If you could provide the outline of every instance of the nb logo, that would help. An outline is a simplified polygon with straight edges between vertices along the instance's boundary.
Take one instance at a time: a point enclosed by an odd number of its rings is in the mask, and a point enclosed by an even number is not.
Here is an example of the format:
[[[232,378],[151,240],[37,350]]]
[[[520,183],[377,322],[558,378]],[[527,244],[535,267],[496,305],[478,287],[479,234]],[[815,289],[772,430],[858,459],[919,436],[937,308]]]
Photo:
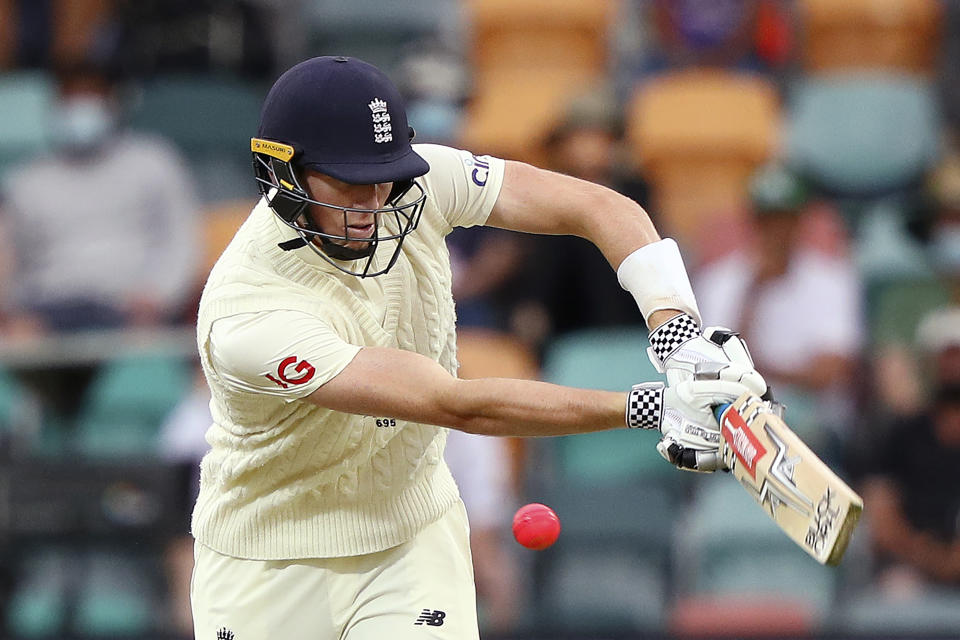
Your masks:
[[[442,626],[446,615],[445,611],[437,610],[423,609],[416,621],[414,625]]]
[[[230,630],[222,626],[217,632],[217,640],[234,640],[234,633]]]

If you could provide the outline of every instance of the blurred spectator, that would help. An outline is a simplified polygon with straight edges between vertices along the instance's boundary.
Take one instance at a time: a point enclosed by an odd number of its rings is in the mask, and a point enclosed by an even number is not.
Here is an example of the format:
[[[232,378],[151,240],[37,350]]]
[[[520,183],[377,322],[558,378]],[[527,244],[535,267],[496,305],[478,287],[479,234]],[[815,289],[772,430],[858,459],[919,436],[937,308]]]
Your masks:
[[[287,0],[282,7],[274,0],[116,0],[120,54],[127,71],[139,75],[175,72],[206,72],[239,74],[251,78],[269,79],[275,72],[278,49],[289,43],[302,44],[304,24],[299,0]],[[300,50],[295,53],[284,51],[284,58],[301,57]],[[283,26],[285,31],[279,38],[278,26]]]
[[[1,219],[13,254],[5,283],[0,283],[8,330],[29,332],[62,331],[167,323],[179,319],[194,280],[199,257],[199,229],[194,187],[183,162],[165,141],[124,132],[119,125],[119,109],[115,79],[104,67],[88,63],[76,63],[58,70],[58,100],[50,122],[55,151],[7,174]]]
[[[527,243],[518,233],[488,227],[477,227],[456,230],[447,237],[453,280],[453,293],[456,305],[459,326],[506,330],[509,323],[509,315],[518,277],[517,270],[522,263],[523,250]]]
[[[537,236],[530,239],[531,250],[524,265],[521,302],[517,306],[512,324],[513,330],[532,345],[540,346],[553,335],[590,327],[641,324],[643,320],[632,297],[622,289],[612,275],[612,267],[590,243],[575,236]],[[612,95],[602,89],[577,97],[568,105],[562,118],[544,141],[548,169],[613,188],[643,205],[647,199],[647,185],[640,177],[630,172],[622,147],[623,125],[622,116]]]
[[[870,525],[873,547],[878,555],[877,586],[891,596],[915,595],[936,585],[960,586],[960,480],[954,470],[960,462],[960,306],[934,313],[925,320],[920,342],[926,346],[934,391],[932,397],[918,413],[897,418],[876,447],[874,455],[868,462],[863,494]]]
[[[649,53],[645,64],[647,72],[690,67],[717,67],[756,71],[769,71],[783,67],[792,55],[793,37],[790,23],[781,3],[769,0],[652,0],[647,3],[648,18],[653,28],[654,47]]]
[[[835,249],[830,255],[822,247],[810,247],[816,237],[822,243],[823,232],[812,233],[818,226],[809,224],[830,212],[824,203],[813,202],[806,184],[794,173],[780,165],[767,165],[756,172],[749,183],[756,230],[741,249],[704,267],[693,281],[704,323],[736,328],[746,339],[756,364],[780,400],[786,402],[792,426],[815,447],[847,437],[853,412],[853,375],[864,336],[859,277],[851,261]],[[830,426],[834,433],[822,430]]]
[[[445,458],[456,480],[469,517],[471,551],[473,556],[481,629],[501,634],[516,628],[523,603],[518,596],[519,578],[516,561],[511,557],[509,543],[511,518],[513,511],[518,505],[511,486],[511,474],[508,442],[501,439],[449,430],[445,453]]]
[[[193,539],[190,533],[190,518],[199,487],[199,463],[209,448],[204,435],[213,422],[210,410],[210,393],[198,365],[193,390],[179,402],[161,427],[158,445],[159,457],[169,464],[174,465],[181,471],[182,524],[181,535],[174,537],[167,546],[165,561],[170,611],[169,619],[175,632],[184,637],[192,637],[193,627],[189,591],[193,565]]]
[[[453,288],[459,326],[503,330],[507,329],[509,311],[525,244],[520,234],[489,227],[456,228],[448,237],[447,242],[451,257]],[[470,90],[468,72],[461,57],[452,47],[437,39],[425,39],[414,43],[400,64],[400,88],[408,101],[408,119],[416,134],[415,141],[457,146],[465,103]],[[481,175],[484,169],[482,155],[476,162]]]
[[[939,74],[939,88],[941,95],[941,102],[946,120],[949,125],[954,144],[960,145],[960,67],[957,63],[960,58],[960,4],[953,2],[943,2],[943,39],[938,68]]]
[[[960,155],[954,154],[946,157],[930,175],[925,186],[931,214],[916,224],[916,235],[920,238],[913,249],[926,258],[926,264],[917,265],[918,269],[930,275],[888,283],[877,293],[873,318],[878,398],[883,408],[895,414],[909,414],[917,412],[924,403],[925,385],[917,361],[916,340],[922,317],[937,309],[960,304]]]
[[[399,66],[399,87],[407,102],[408,120],[415,130],[417,142],[430,142],[456,146],[462,124],[463,109],[470,96],[471,88],[471,79],[468,67],[462,55],[441,39],[430,38],[416,41],[408,46]]]

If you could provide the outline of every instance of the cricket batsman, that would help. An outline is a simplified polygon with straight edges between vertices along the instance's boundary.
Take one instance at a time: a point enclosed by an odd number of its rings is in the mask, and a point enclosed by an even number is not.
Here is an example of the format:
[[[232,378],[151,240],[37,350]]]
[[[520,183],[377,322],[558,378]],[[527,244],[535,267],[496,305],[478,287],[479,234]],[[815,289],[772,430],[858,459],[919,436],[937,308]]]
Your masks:
[[[267,95],[251,147],[261,198],[211,271],[200,302],[197,332],[202,366],[212,393],[211,450],[202,461],[200,492],[192,519],[196,562],[191,591],[196,638],[200,640],[335,640],[478,639],[478,630],[467,518],[442,453],[448,429],[498,436],[552,436],[626,427],[658,429],[660,454],[679,467],[707,472],[718,468],[718,428],[710,407],[766,389],[741,340],[731,331],[701,330],[698,309],[676,242],[660,238],[641,206],[607,188],[526,165],[437,145],[413,145],[402,97],[381,70],[348,57],[317,57],[298,64],[281,75]],[[454,306],[445,236],[456,227],[487,225],[529,233],[578,235],[598,246],[634,299],[651,332],[651,356],[668,383],[645,383],[621,392],[576,389],[529,380],[457,379]],[[698,363],[711,363],[712,380],[693,376]]]

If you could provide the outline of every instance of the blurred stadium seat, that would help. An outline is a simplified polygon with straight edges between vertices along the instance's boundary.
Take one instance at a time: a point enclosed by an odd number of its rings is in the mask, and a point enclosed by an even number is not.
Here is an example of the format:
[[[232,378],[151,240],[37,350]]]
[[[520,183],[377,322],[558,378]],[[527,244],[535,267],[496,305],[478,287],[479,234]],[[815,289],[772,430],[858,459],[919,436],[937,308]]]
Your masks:
[[[68,613],[68,587],[72,580],[70,553],[64,548],[52,546],[18,548],[15,572],[16,578],[15,585],[6,608],[7,631],[15,637],[33,638],[55,637],[64,630]]]
[[[568,386],[626,392],[635,383],[664,379],[647,359],[648,333],[645,327],[626,328],[583,330],[561,336],[549,344],[544,356],[542,375],[544,380]],[[645,475],[671,475],[676,472],[656,452],[654,435],[622,430],[612,430],[588,434],[555,438],[549,441],[559,469],[580,482],[605,482]]]
[[[832,607],[837,586],[835,570],[819,565],[790,540],[736,482],[722,475],[702,479],[697,485],[693,503],[686,512],[687,518],[678,528],[676,547],[680,601],[674,623],[688,628],[696,622],[690,616],[688,598],[735,608],[755,598],[769,599],[776,602],[781,610],[790,612],[790,625],[802,625],[805,630],[816,628],[823,624]],[[741,622],[745,634],[758,622],[748,616],[749,606],[729,623]]]
[[[467,107],[458,144],[477,153],[497,155],[506,158],[543,164],[538,147],[547,133],[562,114],[568,102],[595,81],[596,77],[582,70],[551,69],[538,69],[534,74],[520,69],[499,71],[476,79],[472,97]]]
[[[940,154],[940,121],[935,94],[929,82],[914,76],[864,72],[805,78],[791,88],[789,103],[787,157],[793,164],[831,192],[850,196],[874,196],[909,186],[923,175]]]
[[[255,203],[251,200],[233,200],[216,203],[203,212],[202,218],[204,229],[204,248],[203,259],[199,274],[201,284],[205,281],[210,271],[239,228],[249,215]]]
[[[47,149],[50,142],[47,132],[49,128],[49,118],[55,91],[51,78],[46,73],[30,71],[18,71],[0,74],[0,114],[4,114],[0,121],[0,182],[4,173],[15,165],[22,165],[34,155]]]
[[[772,83],[759,76],[717,70],[709,71],[698,70],[669,73],[638,84],[628,107],[627,132],[636,161],[643,167],[653,186],[657,201],[655,207],[664,230],[685,240],[695,239],[705,217],[721,212],[738,212],[743,209],[747,180],[754,168],[776,151],[781,125],[779,97]]]
[[[106,363],[91,384],[77,418],[75,433],[75,447],[80,454],[96,457],[153,455],[158,428],[176,404],[190,388],[192,379],[191,366],[180,357],[156,354],[126,357]]]
[[[441,38],[445,31],[456,31],[461,15],[460,3],[444,0],[393,0],[389,3],[378,0],[353,0],[346,2],[339,0],[308,0],[305,4],[305,19],[309,25],[309,38],[310,52],[314,55],[348,55],[362,59],[379,67],[389,74],[396,72],[405,48],[421,40]]]
[[[155,605],[159,595],[150,578],[157,574],[156,568],[150,567],[148,561],[131,552],[119,552],[115,550],[93,550],[86,554],[83,578],[78,588],[72,628],[81,637],[137,636],[156,630]]]
[[[837,630],[841,633],[862,637],[960,637],[960,588],[936,588],[921,594],[898,597],[883,596],[869,590],[851,599],[839,612],[835,624]]]
[[[12,66],[13,64],[17,46],[17,21],[16,0],[0,0],[0,70],[4,70]]]
[[[480,77],[494,70],[524,68],[528,71],[546,67],[552,68],[585,69],[595,75],[605,74],[608,67],[609,44],[608,39],[615,15],[616,3],[606,0],[583,2],[575,0],[470,0],[465,5],[471,38],[470,63]]]
[[[491,153],[510,158],[540,162],[538,146],[573,96],[602,81],[608,69],[609,32],[614,16],[615,3],[609,1],[547,0],[472,0],[465,5],[470,38],[468,57],[474,77],[472,96],[467,107],[460,144],[481,153]]]
[[[913,73],[932,73],[938,52],[942,8],[937,0],[830,0],[800,0],[799,11],[802,22],[802,49],[805,58],[804,65],[810,73],[849,69],[883,69],[905,71]]]
[[[259,86],[236,79],[186,75],[170,75],[152,79],[139,87],[138,98],[130,107],[129,122],[132,128],[157,134],[178,146],[193,169],[200,196],[206,203],[254,196],[256,191],[252,175],[249,139],[256,133],[262,99],[266,93]]]
[[[533,478],[531,494],[555,508],[563,524],[563,534],[551,550],[543,555],[537,586],[539,620],[553,630],[661,631],[671,587],[670,542],[675,519],[685,488],[684,479],[655,451],[656,435],[625,430],[613,430],[539,441],[541,461],[535,468],[549,477]],[[626,391],[633,383],[661,378],[646,358],[647,329],[626,327],[619,329],[587,330],[564,335],[550,344],[544,357],[543,378],[551,382],[579,387]]]

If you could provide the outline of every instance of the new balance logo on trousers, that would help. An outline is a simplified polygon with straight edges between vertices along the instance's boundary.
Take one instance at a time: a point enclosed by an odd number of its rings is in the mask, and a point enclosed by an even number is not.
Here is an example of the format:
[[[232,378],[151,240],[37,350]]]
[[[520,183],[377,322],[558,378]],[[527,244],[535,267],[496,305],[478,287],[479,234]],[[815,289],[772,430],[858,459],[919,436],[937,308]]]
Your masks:
[[[444,624],[444,619],[446,615],[444,611],[438,610],[423,609],[414,624],[416,625],[441,626]]]

